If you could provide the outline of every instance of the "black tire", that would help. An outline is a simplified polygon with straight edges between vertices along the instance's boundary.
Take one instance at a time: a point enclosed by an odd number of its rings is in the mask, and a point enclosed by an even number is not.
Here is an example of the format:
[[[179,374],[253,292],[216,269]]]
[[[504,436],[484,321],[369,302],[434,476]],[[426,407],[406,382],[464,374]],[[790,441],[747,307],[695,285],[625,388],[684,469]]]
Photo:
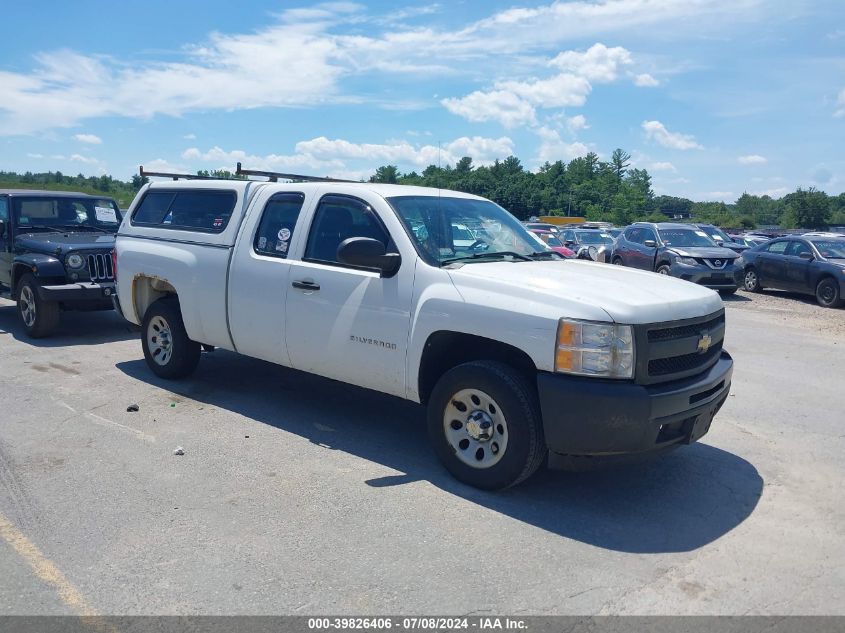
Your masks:
[[[720,295],[725,296],[729,296],[733,295],[737,292],[738,288],[734,288],[732,289],[720,289],[719,291]]]
[[[610,262],[614,265],[624,266],[624,263],[621,257],[617,256],[616,256],[612,258],[612,262]]]
[[[444,374],[437,383],[428,402],[428,432],[438,458],[455,478],[474,487],[487,490],[498,490],[518,484],[534,474],[543,462],[547,454],[537,393],[532,383],[510,366],[500,362],[488,361],[473,361],[453,368]],[[464,418],[448,422],[454,434],[447,437],[446,416],[452,414],[456,417],[460,415],[454,407],[467,397],[455,398],[463,392],[473,392],[489,396],[489,403],[497,405],[483,410],[484,403],[468,401],[471,406],[481,406],[484,414],[489,410],[492,422],[491,433],[498,433],[484,442],[471,444],[470,425],[479,413],[478,409],[470,410],[464,405]],[[478,451],[495,461],[488,466],[475,467],[467,464],[478,456]],[[467,436],[466,454],[457,454],[463,449],[451,443],[463,433]],[[497,440],[502,441],[505,448],[497,449]]]
[[[839,285],[837,281],[830,277],[825,277],[820,280],[816,288],[816,300],[820,306],[828,308],[837,308],[841,306],[843,302],[840,293]]]
[[[141,341],[146,362],[152,371],[161,378],[174,379],[186,377],[194,371],[200,359],[201,344],[189,339],[185,329],[178,300],[171,298],[164,298],[156,301],[145,312],[141,330]]]
[[[55,330],[58,325],[60,317],[60,310],[57,302],[43,300],[39,298],[38,291],[39,283],[32,274],[26,273],[19,281],[17,289],[17,303],[18,313],[27,335],[33,338],[40,338],[48,336]]]
[[[744,287],[746,291],[755,293],[761,291],[762,287],[760,284],[759,275],[754,267],[749,267],[745,269],[744,276]]]
[[[671,274],[671,270],[670,265],[665,264],[661,264],[655,271],[659,274],[670,276]]]

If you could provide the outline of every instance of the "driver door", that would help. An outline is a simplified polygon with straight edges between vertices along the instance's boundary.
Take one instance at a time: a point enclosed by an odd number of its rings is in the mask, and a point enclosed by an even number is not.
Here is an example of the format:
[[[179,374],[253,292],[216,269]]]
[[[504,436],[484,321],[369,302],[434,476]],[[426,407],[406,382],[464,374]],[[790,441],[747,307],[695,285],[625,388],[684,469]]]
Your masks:
[[[321,198],[311,220],[309,232],[301,260],[292,260],[287,291],[285,336],[291,363],[294,368],[334,379],[404,397],[405,393],[405,361],[410,324],[410,313],[414,280],[414,260],[407,257],[393,277],[382,277],[376,272],[347,265],[338,261],[337,252],[339,244],[350,237],[367,237],[381,240],[390,252],[396,252],[395,244],[375,210],[378,200],[368,201],[348,195],[328,194]]]

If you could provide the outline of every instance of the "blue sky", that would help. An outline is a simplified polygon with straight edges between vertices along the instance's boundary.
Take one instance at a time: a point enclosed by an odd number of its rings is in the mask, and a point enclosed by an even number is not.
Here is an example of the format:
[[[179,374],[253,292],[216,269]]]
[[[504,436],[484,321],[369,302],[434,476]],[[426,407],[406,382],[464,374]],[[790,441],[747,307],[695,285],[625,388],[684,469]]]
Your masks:
[[[239,5],[231,0],[55,3],[36,0],[5,6],[0,56],[0,170],[109,174],[126,180],[139,167],[186,170],[232,168],[239,159],[252,168],[347,177],[368,177],[378,165],[397,164],[402,171],[419,170],[432,163],[448,164],[467,154],[479,165],[514,154],[529,168],[594,151],[606,159],[617,146],[631,152],[635,166],[649,169],[656,193],[731,202],[745,191],[778,197],[798,186],[814,186],[834,194],[845,190],[845,4],[839,0],[603,0],[556,2],[354,2],[305,3],[256,1]]]

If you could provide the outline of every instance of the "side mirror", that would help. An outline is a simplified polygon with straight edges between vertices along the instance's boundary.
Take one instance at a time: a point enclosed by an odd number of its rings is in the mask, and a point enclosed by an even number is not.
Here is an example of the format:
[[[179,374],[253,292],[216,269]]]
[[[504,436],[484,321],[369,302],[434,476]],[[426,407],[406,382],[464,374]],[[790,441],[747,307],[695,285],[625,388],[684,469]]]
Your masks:
[[[804,260],[811,261],[815,258],[814,257],[812,253],[808,252],[803,252],[799,254],[799,257]]]
[[[648,248],[655,248],[657,245],[655,240],[645,240],[644,242],[644,246]]]
[[[575,245],[575,242],[572,240],[566,240],[564,243],[564,245],[568,248],[570,248]]]
[[[397,253],[387,253],[384,244],[376,239],[364,237],[353,237],[345,240],[338,246],[337,257],[339,262],[353,266],[378,270],[381,277],[391,277],[397,273],[401,264],[401,256]]]

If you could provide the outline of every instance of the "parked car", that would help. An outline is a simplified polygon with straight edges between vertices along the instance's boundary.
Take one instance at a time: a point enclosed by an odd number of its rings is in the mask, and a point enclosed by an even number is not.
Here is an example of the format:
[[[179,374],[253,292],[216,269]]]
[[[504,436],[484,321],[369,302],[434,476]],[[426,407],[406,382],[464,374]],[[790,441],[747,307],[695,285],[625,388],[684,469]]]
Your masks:
[[[564,257],[569,258],[573,258],[576,256],[575,252],[563,245],[563,244],[554,233],[541,229],[533,229],[533,228],[528,231],[539,238],[543,244],[547,246]]]
[[[0,190],[0,291],[17,302],[18,312],[26,333],[33,338],[48,336],[58,325],[62,310],[112,310],[111,296],[114,290],[112,251],[115,233],[122,218],[116,203],[112,198],[67,192],[24,190]]]
[[[732,250],[741,254],[751,247],[739,242],[717,227],[711,224],[703,224],[699,223],[691,225],[702,230],[718,245]]]
[[[530,230],[538,229],[541,230],[545,230],[555,234],[559,233],[560,227],[554,224],[541,222],[528,222],[524,225]]]
[[[559,467],[571,462],[572,456],[649,455],[700,439],[729,394],[734,362],[722,348],[725,324],[724,308],[716,293],[672,279],[561,257],[540,247],[518,220],[491,201],[465,193],[410,186],[332,181],[283,183],[234,180],[154,182],[140,189],[116,241],[118,306],[128,320],[141,326],[141,343],[146,363],[155,375],[172,380],[190,375],[200,361],[201,345],[214,346],[425,404],[431,441],[444,466],[459,480],[485,489],[498,489],[522,482],[546,462]],[[468,223],[468,217],[484,228],[484,248],[472,253],[455,249],[449,228],[452,222]],[[425,224],[425,232],[409,229],[414,224]]]
[[[602,229],[587,229],[571,228],[563,230],[560,238],[564,245],[573,250],[578,258],[583,259],[597,260],[599,250],[602,246],[606,247],[614,243],[614,239],[609,233]]]
[[[734,294],[743,281],[743,270],[736,263],[740,256],[732,250],[718,246],[703,230],[687,224],[637,222],[626,228],[615,244],[612,256],[612,263],[656,272],[660,274],[672,276],[711,288],[725,294]]]
[[[765,288],[779,289],[814,295],[820,306],[833,308],[841,306],[845,295],[845,237],[802,236],[778,238],[744,253],[744,287],[750,292],[757,292]]]
[[[754,247],[767,242],[773,239],[769,237],[751,234],[745,234],[743,235],[735,236],[734,241],[744,244],[750,248],[754,248]]]

